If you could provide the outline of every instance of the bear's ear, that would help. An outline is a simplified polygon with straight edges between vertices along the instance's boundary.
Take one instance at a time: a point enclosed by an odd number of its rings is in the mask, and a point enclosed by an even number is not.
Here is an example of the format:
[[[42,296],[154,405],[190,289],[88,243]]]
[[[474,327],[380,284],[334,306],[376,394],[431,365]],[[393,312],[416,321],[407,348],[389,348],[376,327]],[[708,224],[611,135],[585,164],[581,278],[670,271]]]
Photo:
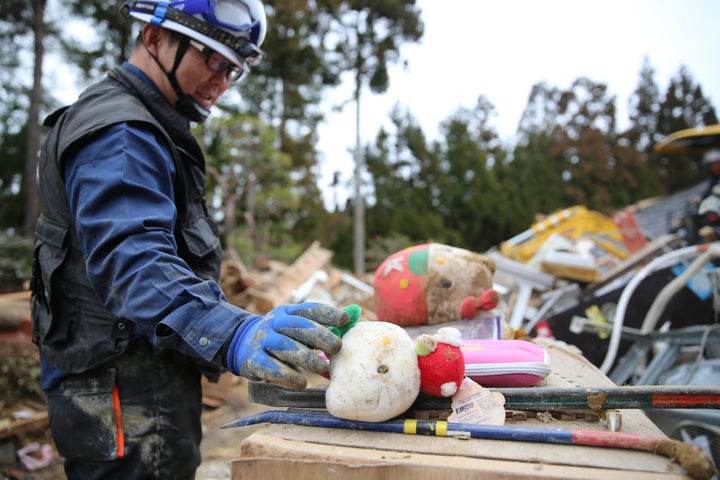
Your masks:
[[[495,274],[496,270],[496,265],[494,261],[494,260],[489,257],[485,256],[483,256],[484,262],[487,267],[491,272],[493,274]]]

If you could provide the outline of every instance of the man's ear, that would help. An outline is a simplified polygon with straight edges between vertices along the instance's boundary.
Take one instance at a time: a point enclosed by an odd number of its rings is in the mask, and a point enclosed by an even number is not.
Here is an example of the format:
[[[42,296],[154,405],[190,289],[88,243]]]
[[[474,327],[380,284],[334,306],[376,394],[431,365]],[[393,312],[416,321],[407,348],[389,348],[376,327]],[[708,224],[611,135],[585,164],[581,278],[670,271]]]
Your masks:
[[[161,27],[147,23],[143,25],[141,32],[141,37],[144,44],[148,51],[153,55],[157,57],[162,42],[167,40],[167,31]]]

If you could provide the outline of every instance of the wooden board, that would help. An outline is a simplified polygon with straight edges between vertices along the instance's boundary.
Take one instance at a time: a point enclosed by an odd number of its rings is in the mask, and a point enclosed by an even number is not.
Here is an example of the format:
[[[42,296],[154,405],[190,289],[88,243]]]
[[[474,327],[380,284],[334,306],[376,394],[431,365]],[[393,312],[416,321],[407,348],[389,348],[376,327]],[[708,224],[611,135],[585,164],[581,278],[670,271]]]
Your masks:
[[[26,433],[32,431],[37,431],[48,427],[49,423],[48,418],[48,414],[44,412],[34,414],[28,418],[26,418],[5,423],[0,422],[0,440],[4,440],[14,436]]]
[[[368,447],[365,439],[357,438],[359,446],[351,447],[284,439],[276,432],[255,432],[243,445],[241,458],[231,462],[232,480],[260,480],[279,479],[315,480],[328,478],[372,480],[376,479],[417,480],[454,480],[488,478],[518,479],[577,479],[688,480],[681,470],[671,467],[666,471],[653,468],[628,469],[622,464],[607,464],[600,468],[577,465],[554,464],[552,459],[528,456],[522,460],[508,461],[457,453],[438,452],[441,448],[436,447],[423,453],[398,449],[402,444],[413,449],[419,448],[411,442],[405,443],[395,440],[393,450]],[[485,449],[485,440],[438,439],[452,442],[479,443],[476,448]],[[639,465],[643,462],[654,463],[653,455],[641,453],[633,463]],[[504,441],[506,447],[522,450],[522,445]],[[565,446],[570,449],[584,448]],[[397,434],[383,434],[391,437]]]
[[[30,313],[30,297],[31,293],[28,289],[23,291],[8,293],[0,295],[0,330],[17,330],[24,321],[29,323]]]
[[[247,290],[253,299],[252,304],[248,306],[248,310],[258,313],[264,314],[276,307],[290,302],[293,291],[310,278],[313,273],[328,266],[332,257],[332,252],[324,248],[316,241],[304,251],[302,255],[278,277],[274,279],[274,283],[269,289],[262,291],[252,288]]]
[[[450,479],[475,478],[490,478],[602,478],[665,479],[688,478],[681,467],[667,458],[646,452],[606,448],[476,439],[420,436],[287,425],[266,425],[243,440],[238,458],[231,466],[233,480],[250,478],[259,479],[286,478],[327,478],[331,472],[343,473],[336,478],[360,478],[357,469],[363,470],[362,478],[391,478],[420,480],[446,478]],[[573,347],[564,347],[556,342],[542,345],[551,353],[552,371],[539,386],[560,387],[610,387],[614,384]],[[570,429],[607,430],[604,420],[594,422],[578,419],[572,421],[558,420],[544,423],[537,419],[509,420],[505,424]],[[659,436],[665,436],[640,410],[622,410],[622,431]],[[296,477],[301,473],[311,472],[313,477]]]

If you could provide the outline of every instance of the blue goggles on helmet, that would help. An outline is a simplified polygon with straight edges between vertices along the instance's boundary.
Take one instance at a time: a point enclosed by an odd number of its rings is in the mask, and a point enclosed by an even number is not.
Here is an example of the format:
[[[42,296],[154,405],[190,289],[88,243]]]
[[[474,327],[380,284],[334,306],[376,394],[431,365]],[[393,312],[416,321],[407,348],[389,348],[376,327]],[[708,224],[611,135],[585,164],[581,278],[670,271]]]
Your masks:
[[[239,57],[237,61],[248,66],[257,66],[263,58],[263,52],[258,48],[265,36],[264,12],[252,12],[245,0],[176,0],[173,4],[163,0],[134,0],[121,8],[121,13],[127,17],[132,16],[161,27],[168,21],[166,27],[204,43],[204,40],[210,42],[210,46],[229,59]],[[195,32],[200,38],[189,32]]]
[[[190,15],[195,15],[200,14],[206,22],[216,26],[238,32],[242,32],[247,34],[250,41],[256,45],[259,43],[262,27],[261,21],[257,20],[243,23],[238,23],[236,2],[229,0],[179,0],[169,3],[169,6]],[[250,16],[248,11],[248,20],[251,20]]]

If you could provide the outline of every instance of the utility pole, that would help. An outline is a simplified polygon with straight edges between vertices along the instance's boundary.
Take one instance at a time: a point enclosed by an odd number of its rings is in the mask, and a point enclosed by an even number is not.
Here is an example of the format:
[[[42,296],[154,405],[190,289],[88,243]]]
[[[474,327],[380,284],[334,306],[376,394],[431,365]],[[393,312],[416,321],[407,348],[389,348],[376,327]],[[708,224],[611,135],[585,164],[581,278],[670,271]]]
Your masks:
[[[353,236],[354,246],[353,250],[354,256],[354,269],[355,275],[363,275],[365,272],[365,233],[364,200],[361,192],[362,176],[362,162],[360,132],[360,98],[361,80],[358,73],[356,80],[355,101],[356,105],[356,137],[354,153],[355,170],[354,175],[354,209]]]
[[[355,26],[356,30],[357,47],[355,54],[355,63],[354,67],[355,79],[355,87],[354,98],[356,106],[356,133],[354,153],[354,161],[355,165],[354,178],[354,187],[353,247],[354,267],[354,272],[356,276],[365,275],[365,220],[364,201],[361,190],[362,184],[362,163],[360,129],[360,102],[364,65],[362,49],[364,36],[361,32],[361,23],[359,20]]]

